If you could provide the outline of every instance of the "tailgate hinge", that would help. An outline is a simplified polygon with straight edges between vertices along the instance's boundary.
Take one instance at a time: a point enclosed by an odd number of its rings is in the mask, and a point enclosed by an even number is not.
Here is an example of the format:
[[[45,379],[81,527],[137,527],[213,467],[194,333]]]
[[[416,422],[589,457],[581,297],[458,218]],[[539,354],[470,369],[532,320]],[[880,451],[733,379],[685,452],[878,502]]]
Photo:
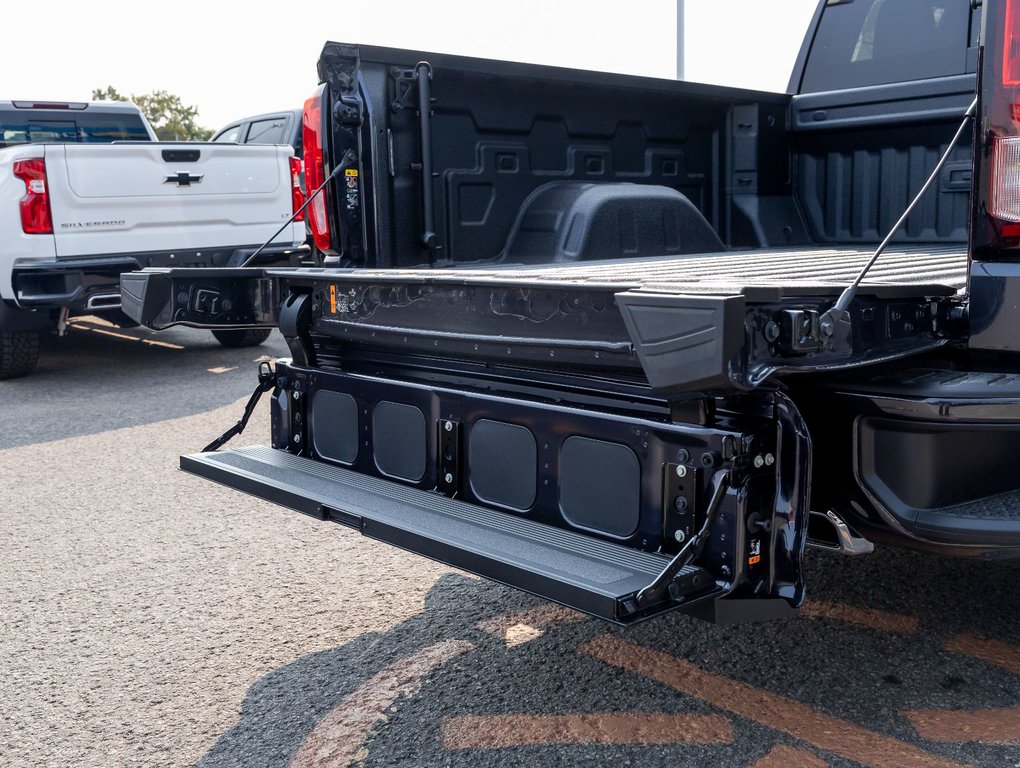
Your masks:
[[[279,319],[279,328],[287,343],[295,364],[303,366],[315,367],[316,363],[315,351],[310,335],[311,324],[313,319],[313,302],[311,294],[291,292],[281,307]]]

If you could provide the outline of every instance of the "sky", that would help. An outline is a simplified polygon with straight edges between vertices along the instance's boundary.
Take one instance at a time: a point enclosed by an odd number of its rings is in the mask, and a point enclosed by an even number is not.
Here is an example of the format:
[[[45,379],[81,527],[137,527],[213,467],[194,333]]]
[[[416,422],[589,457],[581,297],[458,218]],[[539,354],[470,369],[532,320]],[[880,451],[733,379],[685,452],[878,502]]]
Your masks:
[[[514,0],[502,3],[462,0],[331,0],[267,4],[187,0],[141,6],[100,6],[75,0],[52,0],[44,5],[5,2],[0,29],[0,99],[87,101],[93,89],[111,85],[124,94],[167,90],[199,110],[198,124],[215,130],[242,116],[300,106],[316,85],[315,65],[323,43],[328,40],[478,56],[669,78],[677,74],[677,0]],[[816,0],[685,0],[685,80],[783,91]],[[127,18],[115,18],[119,8]]]

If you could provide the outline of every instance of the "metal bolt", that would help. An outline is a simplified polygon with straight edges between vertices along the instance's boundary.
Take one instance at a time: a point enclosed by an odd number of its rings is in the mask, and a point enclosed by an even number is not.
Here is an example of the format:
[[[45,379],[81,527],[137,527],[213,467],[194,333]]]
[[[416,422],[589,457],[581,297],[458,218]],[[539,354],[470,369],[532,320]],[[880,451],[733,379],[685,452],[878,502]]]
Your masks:
[[[728,565],[724,565],[720,567],[720,574],[724,577],[729,577],[731,573],[731,569]]]
[[[674,534],[674,538],[678,543],[682,543],[686,537],[684,531],[681,529],[677,529]]]
[[[688,500],[682,496],[678,496],[675,500],[674,504],[675,508],[678,513],[684,513],[688,510],[689,504]]]
[[[447,421],[444,423],[444,427],[445,431],[450,432],[453,430],[453,425],[452,421]]]
[[[770,467],[775,464],[775,458],[773,454],[767,453],[765,456],[765,464]]]
[[[690,457],[689,452],[685,449],[682,448],[677,451],[677,461],[680,463],[686,463]]]
[[[711,452],[704,452],[701,456],[701,462],[703,466],[707,468],[711,468],[715,466],[716,460],[715,455]]]
[[[763,467],[765,463],[765,458],[760,454],[754,457],[753,463],[755,468],[759,469]]]
[[[826,318],[822,320],[819,327],[822,334],[827,337],[831,337],[834,332],[834,325],[831,319]]]
[[[676,475],[680,478],[684,478],[687,473],[687,468],[681,464],[676,467]]]
[[[446,473],[444,477],[445,482],[448,484],[452,484],[454,478],[453,477],[452,473]]]
[[[779,339],[781,332],[779,324],[774,321],[769,321],[764,330],[765,337],[768,342],[773,343]]]
[[[301,442],[301,435],[299,434],[295,434],[293,438],[293,442],[296,444],[300,444]]]
[[[296,401],[300,399],[300,392],[296,391],[295,390],[292,394],[292,398]]]

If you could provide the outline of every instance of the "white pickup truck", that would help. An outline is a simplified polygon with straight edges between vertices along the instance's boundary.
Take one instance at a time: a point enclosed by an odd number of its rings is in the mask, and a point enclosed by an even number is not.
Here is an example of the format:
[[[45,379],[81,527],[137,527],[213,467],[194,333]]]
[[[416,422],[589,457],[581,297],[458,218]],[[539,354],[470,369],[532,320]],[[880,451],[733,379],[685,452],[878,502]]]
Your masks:
[[[26,375],[37,366],[40,333],[61,328],[70,315],[100,315],[124,325],[132,322],[120,311],[119,274],[150,266],[238,267],[281,227],[304,202],[300,186],[301,166],[290,146],[159,142],[137,107],[128,103],[71,103],[0,101],[0,379]],[[259,254],[258,264],[298,264],[306,254],[304,222],[295,220]],[[268,332],[225,329],[213,333],[226,347],[261,344]]]

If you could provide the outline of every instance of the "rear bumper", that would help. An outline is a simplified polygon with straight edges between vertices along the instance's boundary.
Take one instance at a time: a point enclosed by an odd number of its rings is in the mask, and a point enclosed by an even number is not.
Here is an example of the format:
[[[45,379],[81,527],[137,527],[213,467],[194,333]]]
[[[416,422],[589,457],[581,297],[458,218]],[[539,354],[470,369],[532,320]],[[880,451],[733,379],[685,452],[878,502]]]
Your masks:
[[[1015,470],[1016,457],[1020,451],[1020,375],[1002,372],[970,372],[934,369],[907,369],[901,367],[865,375],[845,376],[797,399],[811,427],[816,449],[813,510],[834,509],[867,537],[954,555],[1020,557],[1020,477]]]
[[[11,274],[15,305],[25,309],[54,309],[67,307],[74,313],[98,311],[121,308],[120,274],[148,267],[180,266],[205,268],[235,266],[244,262],[259,246],[247,246],[238,248],[223,249],[181,250],[52,260],[15,263]],[[304,244],[297,246],[271,246],[263,250],[258,259],[258,266],[298,266],[311,255],[309,245]]]

